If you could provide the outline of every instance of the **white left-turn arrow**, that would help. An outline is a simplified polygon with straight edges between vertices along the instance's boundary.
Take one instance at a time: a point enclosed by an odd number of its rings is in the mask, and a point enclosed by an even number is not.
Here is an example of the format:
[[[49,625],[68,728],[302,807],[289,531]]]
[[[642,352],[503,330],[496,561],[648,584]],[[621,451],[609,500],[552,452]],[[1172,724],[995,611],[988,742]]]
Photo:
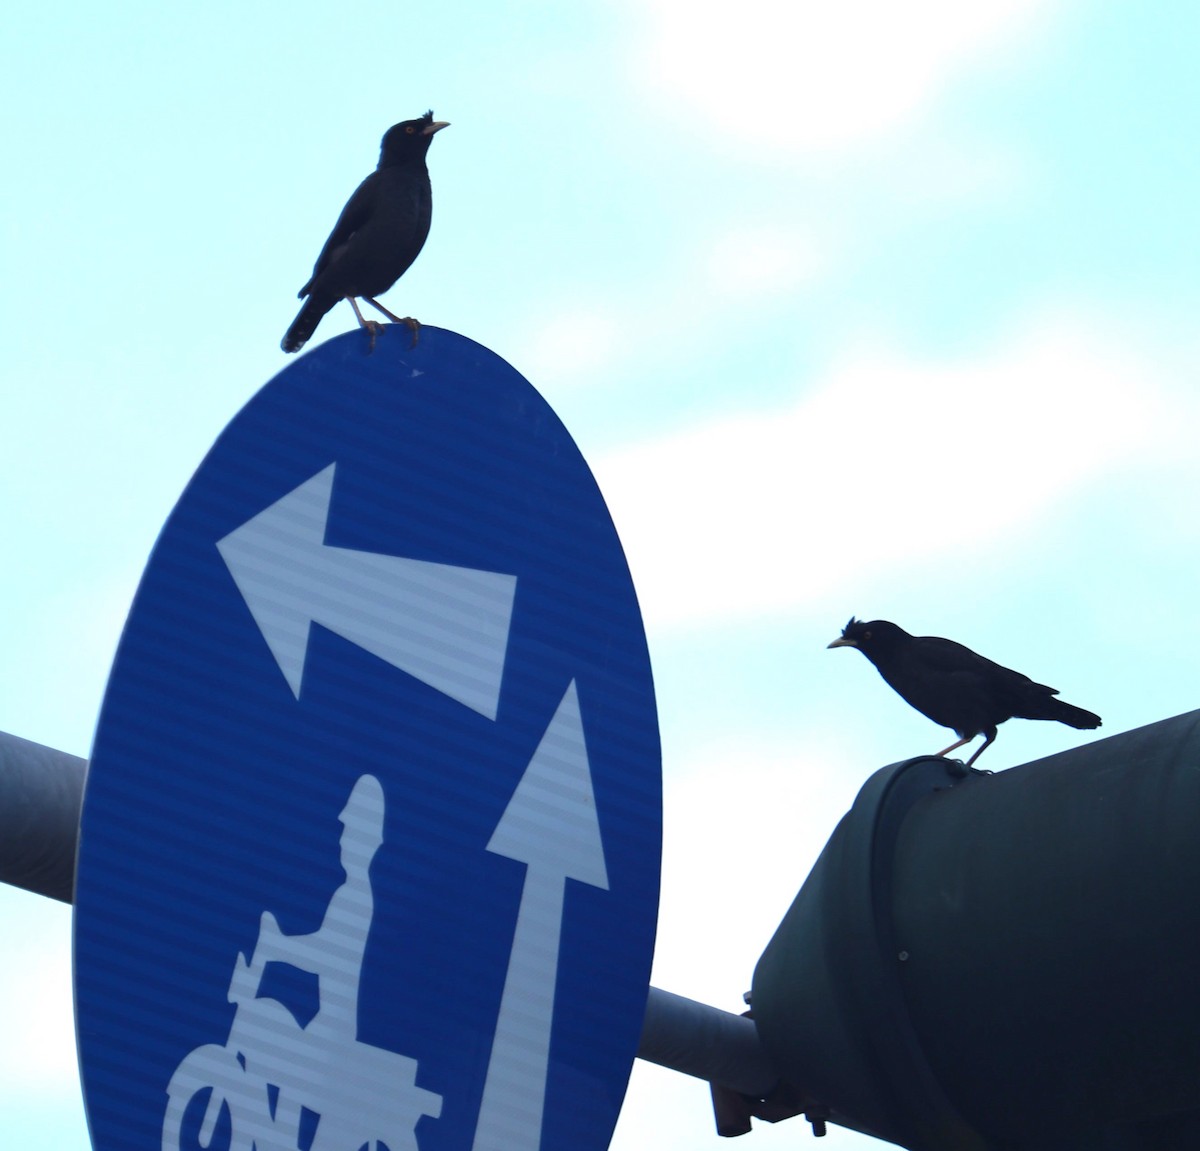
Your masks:
[[[538,1151],[541,1141],[566,883],[569,878],[607,891],[608,878],[575,680],[571,681],[487,846],[487,850],[526,865],[526,874],[473,1143],[473,1151]]]
[[[300,696],[311,624],[317,623],[487,717],[496,718],[517,578],[511,575],[325,545],[325,538],[335,464],[330,465],[220,540],[216,545],[277,663],[296,697]]]

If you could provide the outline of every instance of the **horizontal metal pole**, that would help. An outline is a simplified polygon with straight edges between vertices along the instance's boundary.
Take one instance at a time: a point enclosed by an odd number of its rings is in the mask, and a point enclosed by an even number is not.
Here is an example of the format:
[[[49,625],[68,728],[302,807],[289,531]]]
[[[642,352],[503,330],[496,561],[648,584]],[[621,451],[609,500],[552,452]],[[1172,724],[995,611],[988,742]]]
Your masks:
[[[73,897],[75,857],[86,760],[0,731],[0,881],[68,903]]]
[[[759,1098],[768,1095],[780,1080],[768,1061],[761,1047],[756,1026],[750,1018],[725,1011],[651,986],[638,1054],[638,1058]]]

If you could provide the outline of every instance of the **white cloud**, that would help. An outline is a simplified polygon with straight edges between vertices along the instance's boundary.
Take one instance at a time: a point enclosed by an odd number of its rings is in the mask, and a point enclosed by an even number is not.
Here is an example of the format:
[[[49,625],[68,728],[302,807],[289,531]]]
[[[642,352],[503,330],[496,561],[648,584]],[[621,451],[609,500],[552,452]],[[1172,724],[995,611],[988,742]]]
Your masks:
[[[822,259],[816,243],[809,236],[774,228],[757,227],[736,229],[716,239],[708,252],[703,281],[707,291],[740,298],[758,298],[788,291],[814,278],[821,271]]]
[[[3,1021],[3,1035],[0,1044],[0,1098],[13,1100],[31,1093],[78,1093],[78,1077],[75,1053],[71,973],[69,911],[58,903],[11,889],[4,894],[6,928],[4,951],[0,964],[0,1017]]]
[[[717,17],[684,0],[654,0],[638,8],[647,24],[646,39],[634,56],[637,79],[656,98],[676,101],[713,138],[769,140],[773,147],[800,152],[828,152],[881,135],[919,117],[952,81],[1005,52],[1051,4],[1046,0],[977,0],[969,5],[947,0],[911,0],[903,5],[884,0],[843,0],[835,5],[812,0],[745,0]]]
[[[624,286],[605,303],[555,303],[533,310],[534,320],[522,335],[512,359],[530,380],[559,387],[598,382],[620,365],[636,364],[650,351],[691,340],[695,332],[712,323],[727,324],[734,309],[751,316],[762,303],[776,302],[809,286],[830,264],[829,253],[838,241],[827,237],[821,243],[797,226],[738,226],[691,244],[666,275]]]
[[[88,580],[46,596],[23,616],[19,627],[14,626],[8,648],[12,666],[0,665],[0,728],[81,756],[89,754],[97,710],[140,575],[139,569],[124,564],[120,570],[92,572]]]
[[[860,354],[835,367],[803,399],[787,408],[717,420],[597,458],[592,463],[626,550],[648,624],[665,625],[750,618],[796,607],[862,576],[864,570],[932,562],[995,543],[1074,494],[1082,483],[1117,465],[1167,432],[1161,424],[1158,382],[1116,339],[1075,319],[1046,319],[985,358],[921,362],[894,354]]]
[[[723,746],[707,747],[701,758],[677,766],[665,778],[662,914],[653,978],[656,985],[731,1010],[738,1010],[742,993],[749,989],[754,964],[821,850],[830,830],[850,805],[861,782],[835,732],[814,730],[812,721],[803,732],[794,729],[778,741],[754,735],[731,738]],[[751,779],[753,796],[771,795],[771,803],[753,802],[747,788]],[[797,812],[804,812],[803,827],[797,827]]]
[[[536,380],[550,380],[561,383],[593,375],[601,371],[611,363],[615,348],[620,346],[621,322],[615,310],[604,306],[591,307],[580,305],[565,308],[549,315],[529,336],[522,351],[520,360],[529,378]]]

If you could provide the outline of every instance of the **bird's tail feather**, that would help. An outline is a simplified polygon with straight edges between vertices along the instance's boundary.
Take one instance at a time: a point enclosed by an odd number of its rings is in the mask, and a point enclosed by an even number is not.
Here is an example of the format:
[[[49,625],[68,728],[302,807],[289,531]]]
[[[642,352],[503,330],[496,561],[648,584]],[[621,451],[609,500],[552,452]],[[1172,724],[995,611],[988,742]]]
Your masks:
[[[287,353],[293,353],[301,349],[313,334],[322,318],[336,303],[337,299],[328,300],[310,296],[306,301],[285,334],[281,342],[281,349]]]
[[[1054,699],[1052,703],[1051,714],[1047,717],[1061,722],[1077,729],[1093,729],[1101,726],[1101,717],[1091,712],[1060,700]]]

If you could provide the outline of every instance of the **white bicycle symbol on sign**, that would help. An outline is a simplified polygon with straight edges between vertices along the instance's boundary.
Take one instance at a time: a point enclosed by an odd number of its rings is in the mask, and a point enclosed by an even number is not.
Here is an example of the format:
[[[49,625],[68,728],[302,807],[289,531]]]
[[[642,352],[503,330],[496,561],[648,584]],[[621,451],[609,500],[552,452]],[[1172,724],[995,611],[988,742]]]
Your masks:
[[[366,774],[358,780],[342,813],[341,861],[347,879],[333,894],[319,930],[309,935],[285,935],[272,914],[264,911],[252,960],[238,953],[227,996],[236,1008],[226,1044],[203,1044],[186,1055],[171,1077],[162,1131],[162,1151],[183,1151],[184,1124],[193,1100],[209,1091],[195,1137],[203,1149],[211,1145],[223,1110],[229,1115],[229,1151],[381,1151],[417,1151],[416,1126],[422,1116],[440,1116],[442,1096],[416,1085],[417,1060],[357,1040],[358,990],[363,955],[374,909],[368,868],[382,840],[384,794],[378,780]],[[304,1027],[283,1003],[257,995],[268,962],[282,962],[318,976],[319,1007]],[[306,1110],[316,1118],[315,1130],[302,1149],[301,1118]]]

